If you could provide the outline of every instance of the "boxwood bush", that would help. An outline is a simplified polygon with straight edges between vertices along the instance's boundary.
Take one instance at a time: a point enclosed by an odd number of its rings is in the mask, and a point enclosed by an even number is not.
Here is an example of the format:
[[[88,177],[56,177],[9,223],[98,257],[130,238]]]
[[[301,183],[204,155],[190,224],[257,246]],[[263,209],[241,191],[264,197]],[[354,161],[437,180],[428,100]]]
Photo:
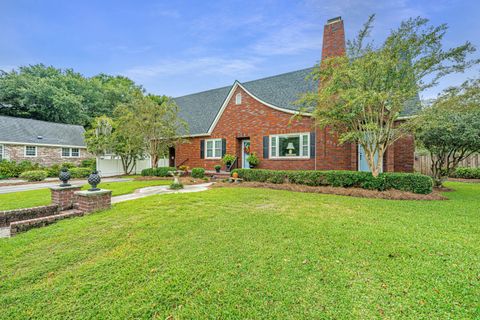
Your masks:
[[[455,178],[472,179],[480,179],[480,168],[459,167],[458,167],[451,175],[451,177]]]
[[[47,171],[37,170],[35,171],[27,171],[23,172],[19,177],[28,181],[41,181],[45,180],[47,176]]]
[[[74,168],[68,169],[70,173],[72,179],[79,178],[86,178],[91,174],[93,170],[90,168],[85,168],[77,167],[79,168]]]
[[[192,168],[191,175],[194,178],[203,178],[205,175],[205,169],[203,168]]]
[[[287,182],[311,186],[355,187],[373,190],[378,190],[383,191],[389,189],[394,189],[422,194],[427,194],[432,192],[433,182],[431,178],[425,175],[408,173],[382,173],[377,177],[373,177],[371,173],[367,172],[349,171],[287,171],[273,170],[251,169],[236,169],[231,172],[237,172],[239,177],[247,181],[252,181],[276,183],[283,183]]]
[[[160,167],[156,168],[153,168],[143,169],[141,173],[142,176],[150,176],[165,177],[169,176],[169,171],[174,171],[177,169],[174,167]]]

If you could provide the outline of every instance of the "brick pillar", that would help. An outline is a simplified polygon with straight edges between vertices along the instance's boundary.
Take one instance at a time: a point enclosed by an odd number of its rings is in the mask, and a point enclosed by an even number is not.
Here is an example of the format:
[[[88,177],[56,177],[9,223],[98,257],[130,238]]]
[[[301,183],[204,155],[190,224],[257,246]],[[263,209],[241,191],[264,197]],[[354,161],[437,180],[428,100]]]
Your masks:
[[[81,186],[72,185],[72,186],[63,187],[57,186],[50,188],[51,192],[51,196],[52,204],[58,205],[60,211],[71,209],[73,208],[75,197],[74,193],[81,190]]]
[[[107,209],[111,207],[111,200],[112,190],[107,190],[101,189],[97,191],[79,191],[75,192],[75,208],[85,213],[88,213],[102,210]]]

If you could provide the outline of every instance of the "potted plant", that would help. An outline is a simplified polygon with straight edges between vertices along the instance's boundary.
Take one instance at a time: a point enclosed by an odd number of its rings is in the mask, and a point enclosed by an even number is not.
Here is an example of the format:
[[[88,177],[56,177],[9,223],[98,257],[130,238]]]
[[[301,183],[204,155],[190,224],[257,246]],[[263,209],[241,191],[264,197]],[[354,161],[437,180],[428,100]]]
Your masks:
[[[247,161],[249,164],[250,168],[253,168],[258,165],[260,161],[258,157],[255,152],[253,152],[247,157]]]
[[[229,171],[231,166],[232,166],[236,158],[234,155],[229,154],[225,154],[223,158],[222,157],[222,162],[226,165],[227,169],[227,171]]]
[[[221,165],[216,165],[214,166],[216,173],[220,173],[221,167]]]

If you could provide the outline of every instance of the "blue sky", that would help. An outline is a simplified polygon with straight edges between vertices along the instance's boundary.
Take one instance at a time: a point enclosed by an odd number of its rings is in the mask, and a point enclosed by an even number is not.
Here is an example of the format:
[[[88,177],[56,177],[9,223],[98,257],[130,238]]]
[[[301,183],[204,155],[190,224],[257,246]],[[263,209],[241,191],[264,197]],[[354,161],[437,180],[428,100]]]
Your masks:
[[[323,26],[327,19],[340,15],[345,21],[347,38],[353,37],[370,14],[375,12],[378,17],[371,37],[378,43],[405,18],[419,15],[430,19],[434,24],[447,23],[450,28],[445,39],[445,47],[458,46],[468,39],[480,50],[480,1],[443,1],[403,0],[385,1],[363,0],[312,1],[269,1],[253,0],[231,1],[134,1],[110,0],[44,1],[0,0],[0,69],[7,70],[23,65],[41,63],[63,68],[71,68],[88,76],[102,73],[126,75],[144,86],[148,92],[177,96],[232,84],[235,80],[246,81],[312,66],[320,60]],[[431,98],[446,86],[459,84],[469,77],[479,76],[479,67],[464,74],[448,76],[437,87],[422,94],[422,98]]]

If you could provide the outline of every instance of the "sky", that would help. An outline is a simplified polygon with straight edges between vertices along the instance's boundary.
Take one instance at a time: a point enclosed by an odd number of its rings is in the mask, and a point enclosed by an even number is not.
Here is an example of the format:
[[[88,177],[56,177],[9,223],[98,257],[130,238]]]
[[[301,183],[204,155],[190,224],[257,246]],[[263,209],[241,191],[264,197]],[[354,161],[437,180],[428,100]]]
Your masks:
[[[376,13],[376,21],[371,36],[374,43],[381,43],[392,29],[398,27],[401,21],[410,17],[421,16],[430,19],[432,24],[448,23],[449,29],[443,42],[446,49],[470,41],[480,50],[480,1],[438,0],[398,0],[386,1],[364,0],[342,0],[266,1],[258,0],[224,1],[193,0],[187,1],[158,1],[86,0],[52,1],[0,0],[0,70],[8,71],[23,65],[41,63],[61,68],[72,68],[88,77],[101,73],[127,76],[143,86],[148,93],[163,94],[174,97],[233,84],[236,79],[242,82],[310,67],[320,60],[324,24],[330,17],[343,16],[347,39],[353,38],[371,13]],[[465,79],[480,76],[480,68],[476,67],[463,74],[450,75],[442,80],[438,86],[421,93],[423,99],[433,98],[446,87],[461,84]],[[471,56],[480,58],[479,51]]]

